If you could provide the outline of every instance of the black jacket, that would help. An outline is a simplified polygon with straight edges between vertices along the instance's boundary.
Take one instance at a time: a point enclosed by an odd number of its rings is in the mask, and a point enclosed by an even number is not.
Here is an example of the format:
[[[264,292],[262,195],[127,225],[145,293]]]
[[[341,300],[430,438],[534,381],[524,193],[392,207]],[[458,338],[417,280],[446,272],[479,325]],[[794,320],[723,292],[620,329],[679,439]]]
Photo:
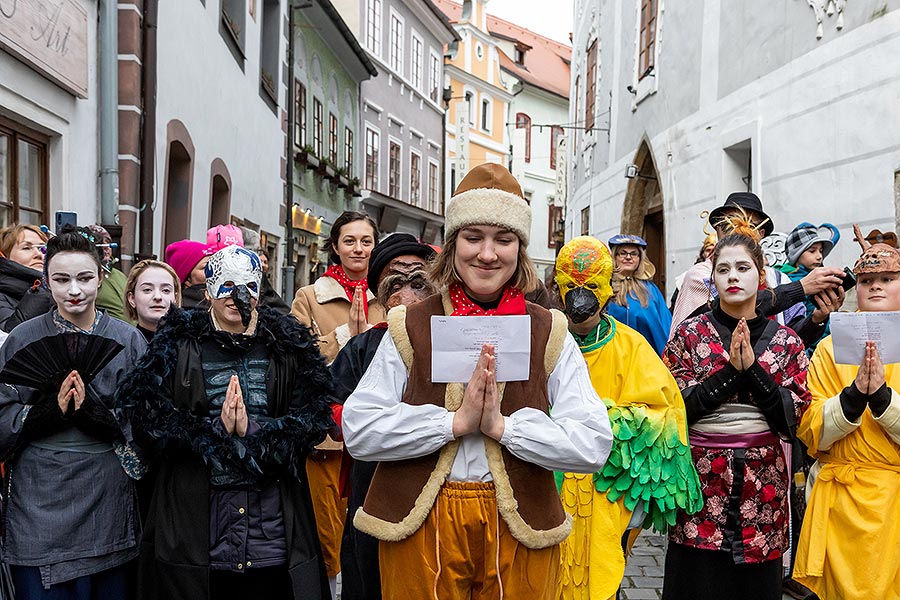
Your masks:
[[[53,306],[52,296],[47,289],[38,284],[42,279],[42,273],[0,256],[0,329],[6,332],[10,331],[17,325],[25,321],[50,311]]]
[[[256,433],[243,438],[224,435],[210,417],[200,353],[201,342],[210,336],[212,327],[208,312],[172,310],[158,330],[148,350],[121,389],[122,401],[131,417],[136,441],[158,461],[159,467],[142,544],[138,580],[139,599],[209,599],[209,492],[210,466],[220,460],[264,482],[276,478],[281,492],[290,574],[295,598],[325,599],[330,597],[305,471],[306,456],[334,425],[330,405],[331,378],[309,329],[290,317],[280,316],[268,308],[259,308],[258,337],[269,351],[267,386],[270,419]]]

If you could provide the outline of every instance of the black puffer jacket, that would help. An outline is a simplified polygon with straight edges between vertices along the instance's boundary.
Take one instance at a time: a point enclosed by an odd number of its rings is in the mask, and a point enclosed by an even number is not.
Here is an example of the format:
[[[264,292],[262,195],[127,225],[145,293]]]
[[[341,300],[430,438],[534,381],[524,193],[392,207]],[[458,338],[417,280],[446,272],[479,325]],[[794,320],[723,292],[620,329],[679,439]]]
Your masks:
[[[17,325],[32,318],[49,312],[53,306],[52,296],[47,289],[40,285],[42,278],[42,273],[0,256],[0,328],[5,332],[9,332]]]

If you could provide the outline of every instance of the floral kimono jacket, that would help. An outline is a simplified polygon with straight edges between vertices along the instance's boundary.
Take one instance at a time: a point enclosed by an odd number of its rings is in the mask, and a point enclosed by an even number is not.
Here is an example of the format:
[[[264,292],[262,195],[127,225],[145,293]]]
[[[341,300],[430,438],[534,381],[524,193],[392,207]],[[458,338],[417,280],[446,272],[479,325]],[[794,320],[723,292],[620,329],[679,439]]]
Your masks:
[[[737,321],[718,309],[680,324],[662,355],[682,391],[687,412],[692,456],[700,479],[704,508],[691,516],[681,512],[675,526],[669,529],[669,541],[695,548],[730,552],[736,564],[756,563],[778,559],[789,548],[789,453],[784,442],[793,437],[798,421],[811,400],[806,385],[808,361],[802,341],[791,329],[759,316],[748,321],[756,361],[750,369],[739,373],[729,362],[730,340]]]

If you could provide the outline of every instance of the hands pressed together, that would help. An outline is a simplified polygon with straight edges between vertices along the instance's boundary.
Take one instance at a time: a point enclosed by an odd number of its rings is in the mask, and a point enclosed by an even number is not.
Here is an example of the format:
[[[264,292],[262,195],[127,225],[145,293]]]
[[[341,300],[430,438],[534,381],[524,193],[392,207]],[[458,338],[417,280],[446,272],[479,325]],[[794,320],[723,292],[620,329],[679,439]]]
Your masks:
[[[229,435],[236,433],[240,437],[244,437],[247,432],[249,421],[245,405],[243,399],[239,381],[237,375],[232,375],[226,392],[226,396],[221,413],[221,419],[226,430]]]
[[[60,388],[57,399],[58,405],[62,414],[66,415],[70,403],[74,403],[74,411],[78,411],[81,407],[85,399],[85,386],[83,381],[78,372],[73,370],[63,381]]]
[[[879,390],[885,383],[885,373],[884,366],[875,342],[869,341],[866,344],[865,354],[854,382],[854,384],[861,393],[868,396],[873,394]]]
[[[364,332],[369,329],[369,325],[367,321],[365,309],[366,303],[366,297],[362,287],[355,288],[353,297],[350,308],[350,317],[348,323],[349,332],[351,337]]]
[[[484,344],[473,374],[465,390],[462,403],[455,413],[453,421],[453,436],[457,438],[479,430],[486,436],[499,441],[504,433],[505,425],[504,419],[500,411],[499,393],[496,378],[496,359],[494,355],[494,345]]]
[[[745,318],[741,318],[732,335],[729,353],[730,359],[729,361],[737,371],[742,372],[752,367],[756,360],[750,340],[750,333]]]

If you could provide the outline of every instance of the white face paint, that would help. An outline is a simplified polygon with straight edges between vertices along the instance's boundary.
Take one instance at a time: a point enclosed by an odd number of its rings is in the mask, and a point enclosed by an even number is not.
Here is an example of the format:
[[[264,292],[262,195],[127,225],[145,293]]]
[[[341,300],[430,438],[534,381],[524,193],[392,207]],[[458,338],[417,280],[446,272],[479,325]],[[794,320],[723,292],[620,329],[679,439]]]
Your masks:
[[[61,314],[66,320],[73,321],[79,320],[88,313],[93,316],[100,281],[97,262],[88,254],[81,252],[60,252],[52,257],[47,270],[48,286]]]
[[[175,300],[175,285],[172,276],[164,269],[157,267],[149,267],[141,273],[136,282],[134,292],[129,293],[128,301],[137,313],[139,325],[154,332],[159,321],[167,312],[170,306]]]
[[[230,297],[237,287],[241,285],[245,285],[253,298],[258,299],[262,272],[260,260],[257,254],[238,246],[232,245],[224,248],[211,256],[205,270],[207,291],[210,297],[216,299]]]
[[[748,251],[742,246],[727,246],[721,249],[713,271],[714,280],[721,302],[723,306],[739,306],[751,301],[755,303],[757,293],[760,283],[760,273]]]

